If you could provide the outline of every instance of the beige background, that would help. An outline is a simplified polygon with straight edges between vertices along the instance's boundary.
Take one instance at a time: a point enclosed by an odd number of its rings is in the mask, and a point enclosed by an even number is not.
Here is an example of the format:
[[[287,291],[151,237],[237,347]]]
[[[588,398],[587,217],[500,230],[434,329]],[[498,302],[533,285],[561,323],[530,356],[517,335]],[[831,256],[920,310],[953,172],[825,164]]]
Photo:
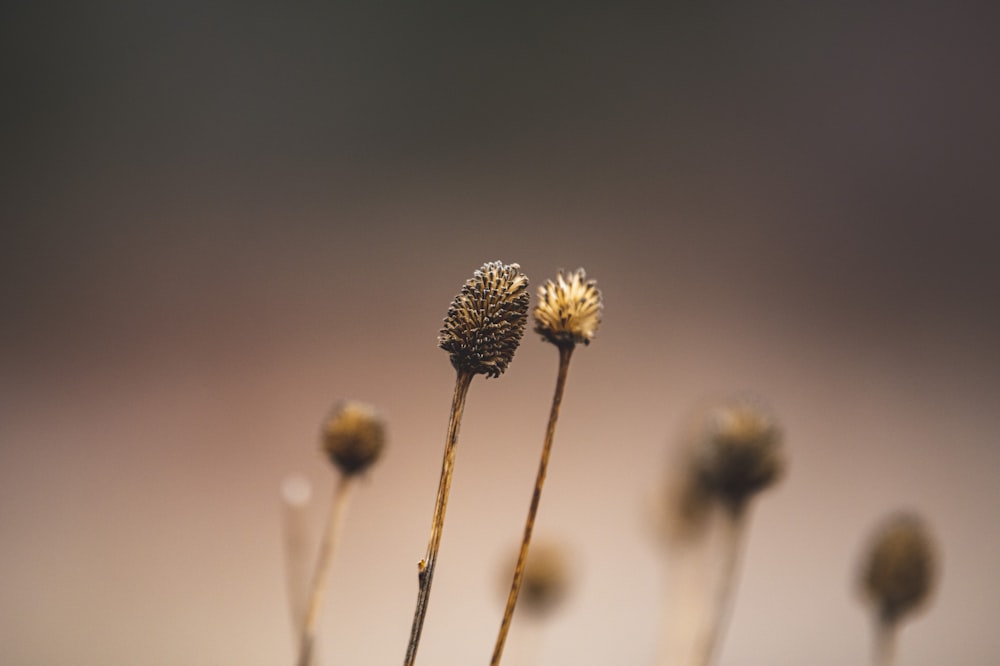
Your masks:
[[[747,390],[763,395],[784,423],[791,460],[789,476],[757,505],[723,664],[838,666],[867,660],[870,627],[850,585],[862,542],[882,515],[904,506],[927,516],[942,544],[945,575],[931,609],[903,631],[901,664],[989,664],[1000,652],[997,518],[1000,410],[996,252],[998,101],[990,18],[958,2],[940,10],[858,9],[838,2],[797,9],[520,8],[252,6],[245,3],[97,5],[12,9],[2,29],[8,85],[0,255],[0,661],[6,664],[291,664],[293,651],[283,582],[278,489],[286,474],[301,473],[315,484],[317,530],[335,477],[317,451],[317,428],[332,402],[348,396],[377,403],[389,417],[390,450],[355,498],[333,575],[324,650],[331,663],[378,666],[402,661],[440,465],[454,371],[434,344],[441,319],[462,282],[485,260],[518,261],[536,286],[562,268],[585,267],[603,288],[607,312],[597,340],[574,357],[538,530],[569,545],[578,558],[572,602],[545,628],[540,664],[651,664],[655,650],[663,563],[649,527],[649,508],[682,416],[704,396]],[[556,351],[529,332],[506,376],[471,386],[438,574],[420,655],[424,665],[487,663],[499,620],[498,568],[520,535],[555,376]]]

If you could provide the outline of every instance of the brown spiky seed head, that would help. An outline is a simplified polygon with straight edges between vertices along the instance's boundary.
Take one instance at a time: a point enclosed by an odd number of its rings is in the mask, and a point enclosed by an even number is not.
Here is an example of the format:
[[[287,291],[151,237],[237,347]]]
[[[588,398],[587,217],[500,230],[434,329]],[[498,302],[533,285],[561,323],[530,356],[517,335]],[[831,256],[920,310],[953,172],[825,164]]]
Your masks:
[[[345,475],[360,474],[370,467],[380,456],[385,446],[385,420],[374,406],[364,402],[348,400],[335,405],[322,427],[322,448],[336,467]]]
[[[580,268],[567,274],[560,270],[555,281],[549,280],[538,289],[538,303],[534,311],[535,322],[535,331],[557,346],[570,346],[580,343],[587,345],[591,342],[600,324],[603,306],[602,296],[594,280],[587,280],[584,268]]]
[[[776,482],[782,475],[786,466],[781,431],[775,420],[763,407],[751,400],[739,399],[709,411],[695,452],[695,473],[706,489],[733,509],[741,509],[750,497]]]
[[[936,574],[937,561],[934,543],[922,518],[910,512],[901,512],[890,517],[876,530],[863,563],[860,580],[863,595],[873,606],[880,621],[889,624],[898,622],[901,618],[920,607],[928,598],[932,590]]]
[[[507,265],[498,261],[485,263],[463,286],[449,308],[438,338],[439,347],[449,352],[452,365],[459,371],[497,377],[505,371],[521,341],[526,326],[529,301],[528,280],[516,263]]]

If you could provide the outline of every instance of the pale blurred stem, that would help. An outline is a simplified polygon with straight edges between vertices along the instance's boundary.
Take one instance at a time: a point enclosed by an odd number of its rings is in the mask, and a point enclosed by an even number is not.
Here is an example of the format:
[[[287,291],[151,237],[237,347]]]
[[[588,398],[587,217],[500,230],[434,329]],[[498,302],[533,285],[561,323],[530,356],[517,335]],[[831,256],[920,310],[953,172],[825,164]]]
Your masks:
[[[333,560],[334,550],[338,542],[351,492],[355,484],[353,475],[341,475],[333,494],[327,523],[321,543],[310,593],[310,598],[303,623],[297,666],[309,666],[315,642],[317,625]]]
[[[432,582],[439,550],[454,467],[458,435],[468,389],[474,376],[472,372],[459,370],[456,379],[439,484],[426,556],[418,565],[418,594],[408,647],[404,664],[410,666],[414,664],[423,626],[427,611]]]
[[[719,543],[720,553],[719,571],[711,593],[709,611],[706,621],[706,625],[695,646],[695,666],[710,666],[714,661],[726,630],[734,599],[740,561],[744,544],[748,512],[745,502],[724,507],[722,518],[718,524],[721,531]]]
[[[305,615],[309,581],[309,559],[308,555],[309,533],[307,522],[307,510],[309,503],[309,488],[306,481],[301,479],[286,479],[281,490],[283,531],[285,547],[285,563],[287,592],[294,639],[298,641],[300,637]]]
[[[505,610],[491,661],[491,666],[498,666],[500,662],[506,640],[510,627],[522,580],[532,534],[547,470],[557,422],[574,345],[559,345],[559,370],[546,433],[532,497],[526,521],[521,545]]]
[[[895,660],[898,632],[898,623],[880,619],[876,621],[874,653],[874,666],[893,666]]]
[[[512,663],[516,666],[538,666],[542,660],[546,625],[545,618],[539,617],[519,625],[515,633],[516,639],[510,649],[505,653],[508,659],[508,663]]]
[[[690,666],[693,645],[698,632],[704,623],[707,599],[706,591],[710,589],[706,584],[707,551],[708,541],[704,533],[699,532],[680,537],[670,543],[664,575],[664,595],[662,607],[662,623],[659,666]]]

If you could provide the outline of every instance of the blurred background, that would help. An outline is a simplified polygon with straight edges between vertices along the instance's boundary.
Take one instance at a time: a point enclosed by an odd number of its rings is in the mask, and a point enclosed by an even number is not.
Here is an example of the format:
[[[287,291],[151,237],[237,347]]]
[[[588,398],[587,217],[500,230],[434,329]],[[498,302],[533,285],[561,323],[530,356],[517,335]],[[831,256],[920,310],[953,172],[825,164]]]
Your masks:
[[[389,419],[389,450],[355,497],[334,568],[322,651],[332,662],[375,666],[403,661],[439,473],[454,372],[435,340],[442,317],[464,280],[485,261],[519,262],[535,288],[562,268],[584,267],[604,291],[606,317],[594,343],[575,354],[536,531],[574,554],[574,585],[567,604],[547,625],[539,664],[653,664],[665,562],[652,527],[658,491],[684,414],[704,397],[749,391],[762,396],[784,424],[790,472],[755,508],[722,665],[866,664],[872,632],[853,585],[862,545],[884,514],[908,507],[926,516],[941,545],[944,571],[930,609],[902,630],[901,664],[992,664],[998,654],[1000,465],[1000,281],[996,276],[1000,114],[995,12],[987,3],[573,4],[207,2],[5,3],[0,28],[4,88],[0,215],[0,661],[6,664],[291,664],[293,648],[284,582],[279,487],[288,474],[302,474],[315,486],[311,518],[319,529],[336,476],[318,451],[318,427],[335,400],[352,397],[378,404]],[[530,331],[504,377],[473,382],[464,419],[443,547],[420,654],[424,664],[488,663],[502,611],[503,568],[521,535],[555,380],[557,351]]]

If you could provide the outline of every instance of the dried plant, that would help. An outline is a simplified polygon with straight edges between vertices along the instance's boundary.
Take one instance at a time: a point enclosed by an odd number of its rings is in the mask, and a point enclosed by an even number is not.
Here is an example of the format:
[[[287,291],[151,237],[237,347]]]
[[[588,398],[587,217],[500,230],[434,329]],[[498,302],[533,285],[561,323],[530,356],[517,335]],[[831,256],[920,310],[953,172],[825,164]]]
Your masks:
[[[784,472],[786,464],[781,431],[772,415],[757,401],[741,398],[716,405],[702,412],[686,436],[679,474],[672,485],[668,513],[668,543],[677,566],[678,599],[667,599],[685,614],[682,618],[668,616],[664,636],[685,645],[666,647],[662,656],[663,663],[687,662],[697,666],[706,666],[714,661],[724,632],[733,600],[740,559],[746,538],[749,508],[752,498],[778,480]],[[677,658],[678,650],[685,657]]]
[[[684,433],[661,506],[667,555],[673,558],[666,577],[677,586],[665,596],[665,616],[663,666],[710,666],[717,658],[732,606],[754,498],[783,478],[787,467],[782,428],[760,401],[743,397],[713,404],[696,412]],[[529,305],[528,280],[517,265],[497,261],[484,264],[463,285],[449,307],[436,342],[446,352],[456,373],[440,475],[426,553],[418,565],[418,595],[403,666],[414,666],[427,613],[455,464],[458,437],[468,391],[476,374],[495,379],[507,370],[525,332]],[[557,377],[532,494],[490,666],[499,666],[517,604],[536,618],[547,616],[564,601],[570,580],[564,550],[551,544],[531,544],[573,352],[579,344],[590,345],[601,323],[604,302],[595,282],[582,269],[558,274],[538,289],[534,331],[558,350]],[[288,593],[293,626],[299,640],[296,666],[311,666],[316,660],[316,631],[334,555],[355,481],[380,458],[386,439],[384,419],[372,405],[347,400],[335,406],[322,428],[322,448],[339,473],[311,579],[306,558],[308,535],[305,523],[309,483],[291,476],[282,488]],[[861,567],[858,585],[875,618],[874,665],[893,666],[900,623],[926,604],[936,582],[939,565],[936,546],[919,515],[903,512],[888,519],[874,535]],[[515,647],[523,649],[528,642],[521,635]]]
[[[439,347],[449,353],[451,362],[457,373],[450,414],[441,472],[426,555],[418,565],[418,596],[405,659],[406,666],[414,664],[427,611],[432,582],[437,560],[454,466],[458,435],[468,389],[475,375],[482,374],[488,377],[498,377],[505,371],[521,341],[526,326],[529,303],[528,279],[520,270],[519,265],[491,262],[483,265],[464,285],[449,307],[438,341]]]
[[[537,618],[547,617],[566,601],[571,584],[571,574],[568,554],[565,547],[553,541],[543,541],[539,543],[534,543],[524,567],[519,610]],[[504,570],[505,576],[510,568]]]
[[[559,362],[556,385],[536,480],[522,538],[522,543],[507,602],[490,665],[495,666],[500,662],[524,575],[525,564],[549,462],[552,445],[572,354],[577,344],[590,344],[600,323],[603,306],[601,294],[593,280],[587,280],[584,270],[580,268],[567,275],[560,271],[555,282],[550,280],[540,287],[538,293],[539,302],[534,311],[535,331],[558,348]]]
[[[899,629],[902,621],[927,603],[936,581],[938,565],[937,549],[923,519],[913,512],[899,512],[889,517],[878,527],[871,540],[862,562],[859,582],[863,598],[873,611],[875,630],[874,665],[889,666],[894,663]]]
[[[310,589],[310,596],[303,621],[297,662],[298,666],[309,666],[314,650],[316,630],[334,554],[355,480],[378,460],[384,448],[386,436],[384,419],[373,405],[357,401],[344,401],[335,406],[322,428],[322,447],[333,465],[339,470],[340,476],[334,491]]]
[[[289,475],[283,480],[280,489],[287,594],[294,638],[297,643],[301,640],[301,634],[304,623],[309,594],[310,572],[313,554],[307,515],[312,495],[312,487],[307,479],[298,475]]]
[[[736,516],[744,511],[750,498],[776,482],[784,472],[785,462],[781,432],[772,416],[761,406],[749,400],[742,399],[713,409],[706,418],[704,433],[695,451],[694,470],[702,487]]]
[[[540,659],[549,620],[565,606],[571,593],[576,573],[571,551],[565,542],[551,539],[540,539],[536,536],[525,564],[519,601],[514,615],[520,619],[515,633],[516,638],[505,653],[508,662],[525,665],[542,663]],[[498,573],[503,577],[498,580],[502,603],[508,600],[511,573],[521,552],[519,545],[504,559]]]

